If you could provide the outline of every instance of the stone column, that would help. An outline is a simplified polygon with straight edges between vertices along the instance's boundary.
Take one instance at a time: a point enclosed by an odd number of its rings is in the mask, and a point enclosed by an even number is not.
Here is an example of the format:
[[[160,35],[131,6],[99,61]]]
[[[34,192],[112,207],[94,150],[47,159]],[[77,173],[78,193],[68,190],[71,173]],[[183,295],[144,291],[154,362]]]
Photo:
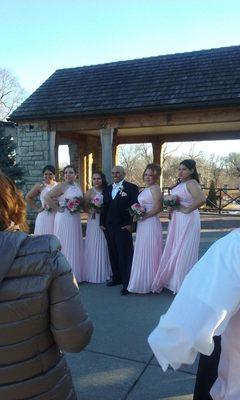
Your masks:
[[[77,181],[80,182],[81,180],[79,168],[80,164],[80,159],[79,161],[80,155],[80,151],[79,144],[77,143],[70,143],[68,144],[69,150],[70,164],[75,168],[76,168],[78,176]]]
[[[153,156],[153,162],[156,164],[160,165],[161,169],[162,168],[163,160],[163,149],[164,143],[158,142],[152,142]],[[161,173],[159,182],[161,189],[163,184],[162,179],[162,175],[163,177],[162,171]]]
[[[42,182],[43,177],[42,174],[42,169],[53,161],[53,139],[54,135],[50,133],[47,129],[37,124],[29,125],[31,124],[21,125],[19,123],[17,134],[16,160],[17,162],[23,170],[25,183],[22,189],[24,194],[32,188],[35,183]],[[28,215],[30,222],[34,219],[36,214],[30,209]]]
[[[50,131],[49,134],[49,145],[50,159],[50,163],[54,166],[56,167],[56,156],[55,152],[56,138],[56,132],[54,131]]]
[[[113,135],[114,129],[110,128],[106,128],[104,129],[100,129],[100,133],[102,149],[102,169],[105,175],[108,182],[111,182],[112,158],[112,154],[113,150],[112,147],[113,139]]]

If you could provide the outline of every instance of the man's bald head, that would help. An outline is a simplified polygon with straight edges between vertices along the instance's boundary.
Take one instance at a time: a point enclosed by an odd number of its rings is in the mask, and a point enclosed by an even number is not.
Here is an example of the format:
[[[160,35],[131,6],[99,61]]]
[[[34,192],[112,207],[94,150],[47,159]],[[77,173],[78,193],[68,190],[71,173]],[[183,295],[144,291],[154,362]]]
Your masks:
[[[119,165],[117,165],[112,168],[112,172],[113,182],[117,183],[118,182],[119,182],[124,179],[125,175],[125,172],[123,167]]]

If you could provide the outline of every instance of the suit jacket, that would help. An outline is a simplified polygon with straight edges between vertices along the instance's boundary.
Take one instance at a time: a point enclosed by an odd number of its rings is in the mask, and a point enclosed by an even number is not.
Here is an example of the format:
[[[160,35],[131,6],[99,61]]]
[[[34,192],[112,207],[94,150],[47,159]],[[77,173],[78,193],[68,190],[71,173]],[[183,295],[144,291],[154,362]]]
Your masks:
[[[107,228],[114,228],[132,224],[132,218],[128,212],[128,208],[133,204],[137,202],[139,191],[136,185],[131,183],[124,180],[122,184],[122,190],[119,190],[117,194],[113,200],[112,197],[112,185],[109,185],[104,192],[103,205],[101,214],[100,219],[100,225],[104,226]]]

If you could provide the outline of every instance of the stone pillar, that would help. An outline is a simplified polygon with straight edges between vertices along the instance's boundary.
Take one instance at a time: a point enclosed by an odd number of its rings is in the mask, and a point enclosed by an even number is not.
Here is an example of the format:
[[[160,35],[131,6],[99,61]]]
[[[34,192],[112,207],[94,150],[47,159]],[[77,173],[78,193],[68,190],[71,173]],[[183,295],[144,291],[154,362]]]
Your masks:
[[[79,153],[79,172],[80,184],[83,191],[85,191],[85,181],[84,160],[84,151],[83,146],[80,146]]]
[[[80,153],[79,144],[77,143],[70,143],[68,144],[69,150],[70,163],[75,169],[76,167],[78,177],[77,180],[79,183],[81,180],[79,168],[80,162],[79,157],[80,159]]]
[[[164,143],[158,142],[154,142],[152,143],[153,155],[153,162],[156,164],[160,165],[161,169],[162,168],[163,160],[163,149]],[[161,170],[161,173],[159,182],[161,189],[163,184],[162,177],[163,175]]]
[[[58,181],[60,177],[59,176],[59,158],[58,154],[59,150],[59,146],[60,145],[56,144],[55,149],[55,162],[56,176],[56,180]]]
[[[52,137],[48,131],[41,128],[36,125],[18,125],[17,141],[16,158],[18,164],[23,168],[24,172],[25,185],[24,190],[27,191],[37,182],[42,181],[42,169],[48,164],[52,163],[53,142]]]
[[[38,182],[42,182],[43,177],[42,174],[42,169],[48,164],[52,163],[53,145],[53,135],[47,129],[42,127],[37,124],[30,125],[28,124],[26,125],[19,125],[18,128],[17,137],[16,160],[17,162],[23,170],[24,174],[24,179],[25,183],[22,189],[24,194],[32,188],[34,184]],[[34,219],[36,214],[30,209],[28,215],[30,221]]]
[[[108,182],[111,182],[112,158],[112,154],[113,150],[112,147],[113,139],[113,135],[114,129],[110,128],[105,128],[107,129],[100,129],[100,133],[102,148],[102,169],[105,175]]]
[[[76,169],[78,166],[79,152],[79,148],[78,144],[74,143],[70,143],[68,144],[69,150],[70,164],[74,166]]]
[[[50,159],[50,163],[54,166],[56,167],[56,156],[55,152],[56,140],[56,132],[54,131],[50,131],[49,134],[49,145]]]

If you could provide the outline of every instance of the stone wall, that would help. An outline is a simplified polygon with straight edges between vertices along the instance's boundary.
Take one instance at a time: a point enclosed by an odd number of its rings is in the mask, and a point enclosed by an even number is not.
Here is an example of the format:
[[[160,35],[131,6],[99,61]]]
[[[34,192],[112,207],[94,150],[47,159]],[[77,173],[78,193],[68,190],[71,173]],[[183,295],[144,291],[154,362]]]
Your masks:
[[[17,146],[16,159],[22,168],[24,172],[24,179],[25,183],[22,189],[25,195],[32,187],[36,183],[42,181],[42,170],[47,164],[51,164],[50,137],[50,133],[46,130],[44,130],[36,124],[32,125],[19,125],[17,131]],[[28,216],[31,221],[36,218],[36,213],[29,209],[28,212]]]

